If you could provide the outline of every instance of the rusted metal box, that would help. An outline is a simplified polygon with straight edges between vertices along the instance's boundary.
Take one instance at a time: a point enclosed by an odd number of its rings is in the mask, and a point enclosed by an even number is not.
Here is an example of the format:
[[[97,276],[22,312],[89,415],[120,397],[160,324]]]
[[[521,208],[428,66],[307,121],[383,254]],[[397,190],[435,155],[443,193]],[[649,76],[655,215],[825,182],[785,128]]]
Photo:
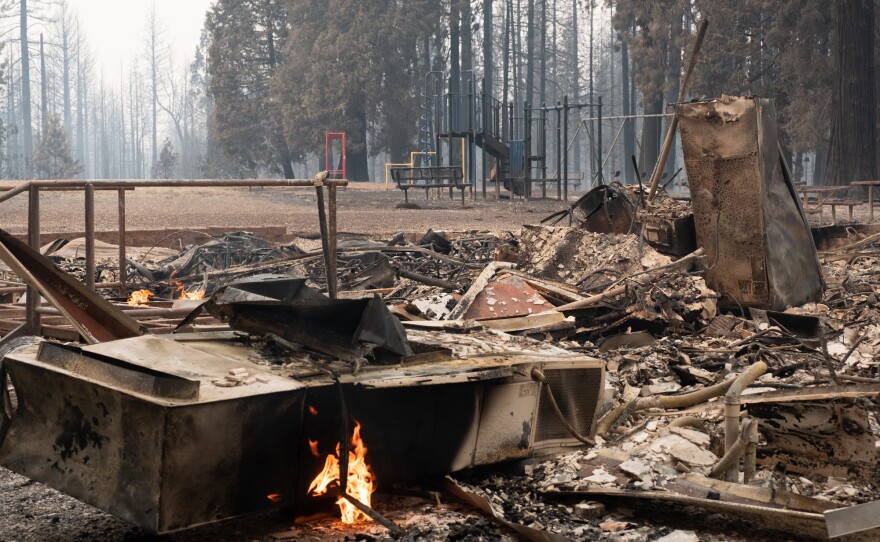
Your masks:
[[[122,360],[114,355],[132,345],[129,340],[107,343],[79,352],[44,343],[35,355],[6,356],[4,368],[13,382],[19,403],[0,448],[0,461],[7,468],[41,482],[154,533],[166,533],[275,507],[266,497],[280,487],[293,487],[297,468],[289,452],[301,443],[301,415],[306,388],[294,380],[268,375],[255,385],[227,388],[201,384],[243,364],[166,340],[145,336],[136,340],[149,342],[148,349],[130,349],[138,354],[151,353],[145,364]]]
[[[126,520],[152,533],[168,533],[263,510],[284,507],[302,510],[316,501],[307,496],[308,486],[340,439],[342,412],[340,394],[345,398],[347,414],[362,424],[368,459],[378,484],[423,478],[506,460],[524,458],[582,446],[560,423],[543,387],[550,385],[560,409],[581,434],[592,434],[604,387],[604,362],[557,350],[505,351],[473,358],[453,357],[401,366],[370,366],[355,375],[341,375],[338,383],[324,374],[299,380],[279,375],[267,365],[249,362],[254,350],[228,334],[194,334],[170,339],[148,335],[76,349],[45,343],[9,354],[2,360],[2,380],[11,382],[16,400],[10,421],[0,416],[0,464]],[[245,369],[254,381],[234,387],[219,386],[225,375]],[[547,384],[540,384],[528,377],[535,366],[545,372]],[[318,441],[322,456],[314,456],[309,441]],[[481,342],[485,349],[500,346]]]
[[[698,245],[705,249],[709,267],[706,278],[708,286],[722,295],[722,303],[731,306],[754,306],[779,310],[821,299],[823,287],[820,265],[809,227],[781,153],[777,138],[776,111],[771,101],[753,97],[725,97],[717,100],[678,104],[676,108],[693,206]]]

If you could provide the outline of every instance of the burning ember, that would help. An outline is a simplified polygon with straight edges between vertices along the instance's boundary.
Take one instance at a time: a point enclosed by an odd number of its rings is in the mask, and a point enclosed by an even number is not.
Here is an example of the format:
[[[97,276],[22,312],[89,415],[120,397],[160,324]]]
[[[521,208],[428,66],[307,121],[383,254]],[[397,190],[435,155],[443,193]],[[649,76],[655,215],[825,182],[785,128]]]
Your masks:
[[[179,292],[180,294],[177,299],[184,300],[203,300],[205,295],[205,290],[198,290],[190,292],[187,292],[184,285],[180,282],[174,279],[177,270],[173,270],[169,278],[170,283],[175,289],[175,293]]]
[[[150,301],[150,298],[155,296],[155,294],[148,290],[140,290],[132,293],[131,297],[127,301],[128,304],[133,306],[142,305],[148,305]]]
[[[274,493],[267,496],[267,499],[274,503],[279,503],[283,501],[283,499],[282,495],[275,493]]]
[[[374,479],[366,458],[367,449],[360,435],[360,424],[355,422],[348,459],[347,493],[365,505],[371,506],[371,496],[375,489]],[[338,485],[340,478],[340,464],[339,460],[340,444],[336,445],[336,453],[327,456],[323,470],[312,482],[308,491],[308,495],[317,496],[326,494],[331,485]],[[340,507],[342,522],[348,524],[370,518],[341,496],[335,503]],[[317,442],[309,441],[312,452],[317,458]]]

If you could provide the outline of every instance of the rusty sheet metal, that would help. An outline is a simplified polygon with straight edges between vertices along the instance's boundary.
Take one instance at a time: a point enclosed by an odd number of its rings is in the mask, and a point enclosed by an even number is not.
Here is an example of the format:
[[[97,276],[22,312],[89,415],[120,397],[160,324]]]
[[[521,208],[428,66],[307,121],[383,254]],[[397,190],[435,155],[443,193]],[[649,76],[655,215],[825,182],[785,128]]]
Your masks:
[[[813,402],[767,402],[747,405],[749,415],[758,420],[766,443],[758,448],[758,464],[774,466],[780,463],[784,464],[787,472],[803,474],[820,474],[826,476],[862,478],[871,476],[877,467],[877,456],[874,437],[869,426],[869,415],[867,409],[852,400],[841,399]]]
[[[74,277],[60,270],[49,260],[33,249],[4,230],[0,230],[0,259],[31,286],[35,288],[54,306],[63,314],[86,341],[91,344],[134,337],[143,335],[144,331],[137,322],[100,296],[87,288]]]
[[[543,312],[555,308],[544,297],[522,279],[514,276],[505,275],[488,284],[476,297],[464,315],[464,319],[481,320],[520,317]]]
[[[693,204],[698,245],[705,248],[710,266],[706,276],[708,286],[721,294],[727,305],[755,306],[779,310],[821,299],[823,287],[820,265],[809,227],[778,146],[775,107],[767,99],[726,96],[718,100],[678,104],[676,108]]]

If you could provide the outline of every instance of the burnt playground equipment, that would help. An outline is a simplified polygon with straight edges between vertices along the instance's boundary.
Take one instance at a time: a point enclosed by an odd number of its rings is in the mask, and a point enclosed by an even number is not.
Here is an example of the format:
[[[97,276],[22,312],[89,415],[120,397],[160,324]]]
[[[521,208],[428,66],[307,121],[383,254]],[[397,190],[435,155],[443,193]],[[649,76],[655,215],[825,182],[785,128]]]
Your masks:
[[[482,197],[486,199],[488,183],[495,181],[496,200],[502,187],[526,198],[532,197],[534,184],[541,184],[541,197],[547,198],[547,184],[556,185],[558,199],[568,199],[569,182],[581,182],[579,177],[569,176],[569,154],[572,144],[569,140],[569,117],[571,110],[588,109],[591,122],[596,121],[595,138],[591,138],[590,144],[602,149],[602,98],[598,98],[597,103],[569,103],[567,95],[555,105],[542,104],[539,108],[525,102],[519,109],[514,102],[506,103],[492,96],[486,89],[484,80],[481,92],[477,93],[475,76],[471,71],[465,92],[451,92],[453,80],[448,80],[444,90],[444,72],[434,71],[425,74],[422,96],[422,114],[420,120],[420,164],[406,167],[392,167],[391,173],[400,188],[407,192],[412,188],[444,188],[464,190],[470,188],[474,197],[478,187],[477,163],[479,150],[482,167]],[[551,112],[555,112],[556,171],[548,176],[548,128]],[[461,169],[468,172],[460,182],[451,171],[456,161],[462,164]],[[599,184],[605,184],[600,167],[596,179]],[[463,140],[462,151],[452,142],[457,139]],[[489,156],[494,163],[490,168]]]

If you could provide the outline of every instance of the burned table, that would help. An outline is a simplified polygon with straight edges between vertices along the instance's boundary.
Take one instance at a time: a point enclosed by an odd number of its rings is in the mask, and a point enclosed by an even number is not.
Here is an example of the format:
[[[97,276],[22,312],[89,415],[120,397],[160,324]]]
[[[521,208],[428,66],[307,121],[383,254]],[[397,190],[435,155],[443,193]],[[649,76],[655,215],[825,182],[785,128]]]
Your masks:
[[[862,186],[867,187],[868,195],[868,200],[869,220],[872,224],[874,221],[874,202],[873,191],[875,186],[880,186],[880,180],[869,180],[865,181],[855,181],[851,183],[851,186]]]
[[[399,167],[391,168],[391,174],[398,188],[404,191],[406,200],[408,203],[408,190],[413,189],[425,189],[427,199],[430,188],[449,188],[451,196],[453,188],[461,190],[462,205],[464,202],[464,193],[468,185],[464,183],[462,168],[455,166],[431,166],[427,167]]]

